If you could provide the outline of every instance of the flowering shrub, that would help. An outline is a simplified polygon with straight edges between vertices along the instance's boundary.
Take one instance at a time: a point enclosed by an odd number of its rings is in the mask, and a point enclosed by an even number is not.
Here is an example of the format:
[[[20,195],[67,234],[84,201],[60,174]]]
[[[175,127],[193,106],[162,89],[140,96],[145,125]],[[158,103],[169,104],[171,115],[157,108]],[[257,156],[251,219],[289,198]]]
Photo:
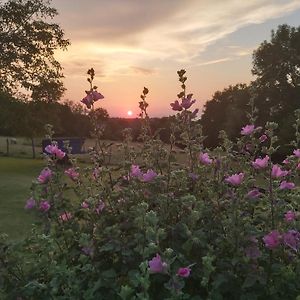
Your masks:
[[[94,122],[95,147],[90,149],[91,165],[80,165],[71,154],[62,152],[53,141],[45,156],[46,166],[33,182],[32,194],[25,204],[26,210],[33,210],[40,215],[40,224],[34,228],[30,237],[17,243],[8,243],[3,235],[0,245],[0,284],[8,299],[295,299],[300,296],[300,264],[299,256],[300,240],[298,211],[300,195],[298,185],[300,134],[298,130],[300,122],[300,112],[297,110],[296,138],[293,144],[296,150],[281,164],[272,162],[272,156],[278,148],[275,123],[267,123],[264,128],[255,126],[255,108],[249,114],[249,122],[241,130],[241,138],[234,144],[221,132],[222,144],[212,151],[203,148],[201,128],[195,118],[199,110],[190,110],[195,102],[190,94],[186,94],[186,78],[184,69],[178,72],[182,90],[170,107],[177,112],[172,128],[169,145],[164,145],[159,138],[159,132],[152,132],[147,111],[148,104],[146,100],[148,89],[144,88],[139,104],[143,123],[141,134],[141,150],[132,149],[130,131],[124,130],[123,157],[118,165],[110,165],[111,152],[109,143],[101,141],[102,128],[93,117],[93,103],[103,97],[93,85],[94,71],[89,71],[91,89],[82,101],[91,109],[91,117]],[[184,163],[178,163],[175,153],[177,141],[182,145],[187,156]],[[60,161],[67,156],[70,164],[66,167]],[[49,138],[53,134],[52,128],[47,126]]]

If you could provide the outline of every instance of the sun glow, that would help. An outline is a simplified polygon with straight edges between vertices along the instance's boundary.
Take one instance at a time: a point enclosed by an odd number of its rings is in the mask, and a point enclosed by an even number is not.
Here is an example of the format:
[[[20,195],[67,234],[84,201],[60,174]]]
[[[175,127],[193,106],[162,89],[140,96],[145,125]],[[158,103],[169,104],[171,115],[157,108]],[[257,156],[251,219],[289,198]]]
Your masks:
[[[127,115],[131,117],[133,114],[133,113],[130,109],[127,113]]]

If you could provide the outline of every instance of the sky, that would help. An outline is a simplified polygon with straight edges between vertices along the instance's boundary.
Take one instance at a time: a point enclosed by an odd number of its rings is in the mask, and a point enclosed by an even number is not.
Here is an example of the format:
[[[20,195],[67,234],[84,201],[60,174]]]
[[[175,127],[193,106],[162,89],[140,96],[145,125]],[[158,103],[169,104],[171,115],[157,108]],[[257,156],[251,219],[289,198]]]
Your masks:
[[[62,64],[65,77],[64,83],[67,90],[63,98],[78,102],[85,96],[85,90],[89,88],[86,72],[91,67],[95,68],[96,75],[94,83],[105,98],[97,102],[108,111],[111,117],[126,117],[129,110],[133,111],[133,118],[139,114],[138,104],[139,98],[144,86],[150,90],[147,99],[150,105],[149,110],[150,116],[158,117],[171,115],[170,103],[177,99],[177,95],[180,89],[176,70],[186,69],[188,78],[187,85],[187,93],[193,93],[197,101],[194,106],[201,110],[206,101],[210,100],[215,92],[238,83],[248,83],[255,78],[251,74],[253,51],[265,40],[270,39],[272,29],[276,29],[281,24],[288,24],[292,26],[300,26],[300,0],[123,0],[52,0],[52,4],[60,13],[54,20],[64,29],[66,38],[70,39],[71,45],[67,51],[56,51],[56,58]]]

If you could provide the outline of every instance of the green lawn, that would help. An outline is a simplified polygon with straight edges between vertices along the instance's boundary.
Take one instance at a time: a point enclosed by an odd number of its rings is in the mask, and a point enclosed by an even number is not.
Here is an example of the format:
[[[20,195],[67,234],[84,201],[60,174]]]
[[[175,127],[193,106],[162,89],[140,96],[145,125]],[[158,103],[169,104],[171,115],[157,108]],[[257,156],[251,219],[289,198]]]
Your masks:
[[[30,194],[30,186],[33,179],[36,178],[40,171],[44,167],[44,162],[39,159],[37,160],[20,158],[0,157],[0,233],[7,233],[11,239],[16,239],[21,238],[26,235],[28,231],[29,231],[34,220],[33,214],[24,210],[24,206],[27,199]]]

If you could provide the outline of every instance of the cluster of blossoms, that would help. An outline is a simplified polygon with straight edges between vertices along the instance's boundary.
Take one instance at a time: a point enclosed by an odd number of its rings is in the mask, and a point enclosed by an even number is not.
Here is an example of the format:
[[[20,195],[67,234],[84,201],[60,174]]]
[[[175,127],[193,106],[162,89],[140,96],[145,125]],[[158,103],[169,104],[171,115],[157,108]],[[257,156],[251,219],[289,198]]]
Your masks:
[[[265,245],[268,249],[273,250],[277,248],[282,244],[285,246],[290,248],[296,252],[297,252],[300,246],[300,232],[296,230],[289,230],[285,233],[281,234],[279,231],[276,230],[272,231],[263,237],[263,242],[264,240]]]
[[[99,100],[104,98],[104,96],[100,93],[94,90],[90,90],[92,91],[86,91],[86,95],[87,94],[81,101],[82,103],[86,105],[89,110],[95,102]]]
[[[151,169],[148,169],[144,174],[138,165],[133,165],[131,166],[130,177],[134,178],[138,178],[140,180],[144,182],[150,182],[152,181],[158,176],[156,172]]]
[[[181,102],[180,104],[178,100],[176,100],[172,103],[170,105],[172,108],[172,110],[180,112],[180,111],[184,110],[188,110],[196,101],[197,100],[193,99],[192,100],[193,94],[188,94],[187,96],[183,97],[182,96]],[[197,107],[191,114],[190,118],[192,119],[196,117],[199,111],[199,110]]]
[[[60,149],[59,149],[57,145],[48,145],[45,147],[45,151],[50,154],[54,156],[55,158],[59,159],[63,159],[65,157],[66,153],[64,152]]]
[[[157,255],[151,259],[148,263],[149,267],[149,271],[152,273],[167,273],[168,271],[168,264],[162,260],[160,255],[159,254],[155,254]],[[190,275],[191,271],[190,267],[181,267],[177,270],[176,275],[183,278],[188,278]]]

